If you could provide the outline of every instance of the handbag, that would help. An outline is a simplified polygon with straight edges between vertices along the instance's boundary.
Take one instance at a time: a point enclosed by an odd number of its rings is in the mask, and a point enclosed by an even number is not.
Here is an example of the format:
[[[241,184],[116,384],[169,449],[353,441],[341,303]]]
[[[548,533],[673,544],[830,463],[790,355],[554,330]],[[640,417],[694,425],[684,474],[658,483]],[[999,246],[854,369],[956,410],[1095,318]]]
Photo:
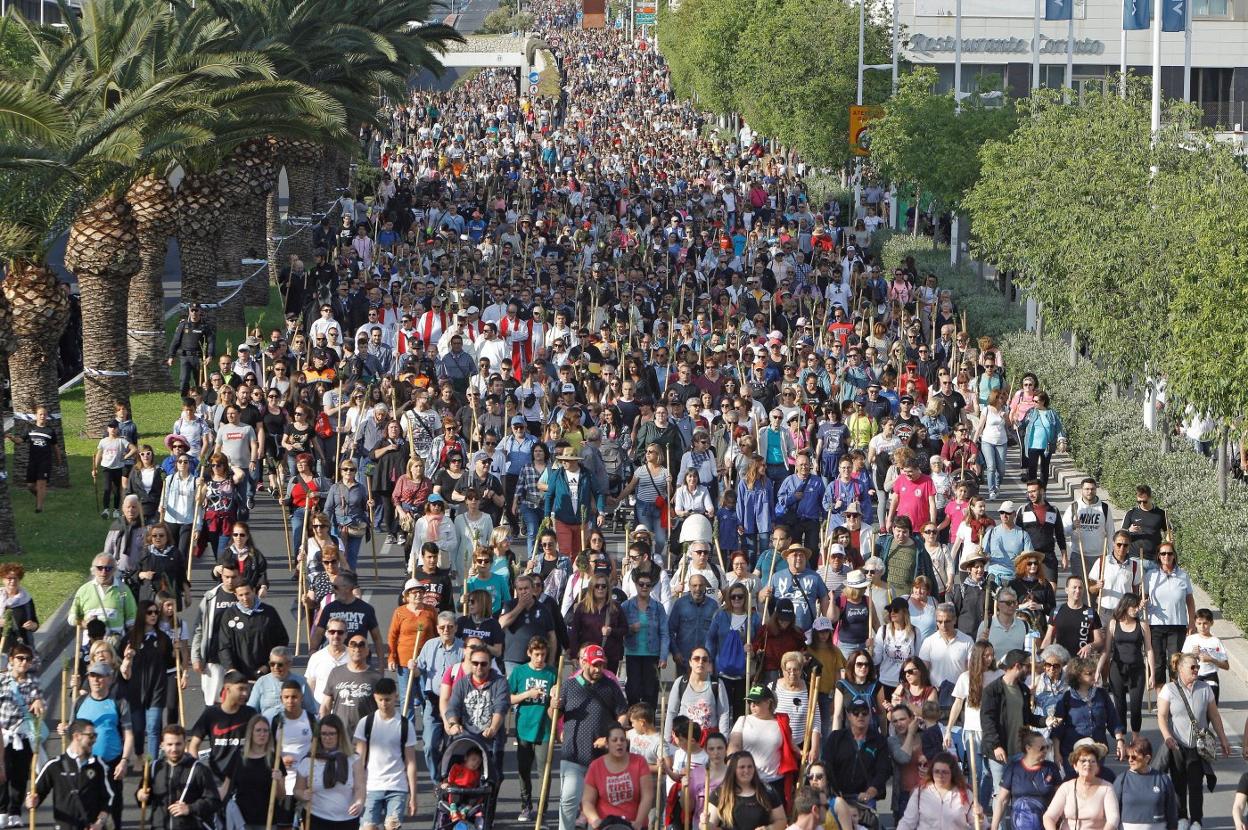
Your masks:
[[[1191,744],[1202,760],[1212,764],[1217,759],[1216,737],[1211,730],[1199,726],[1187,696],[1180,683],[1175,682],[1175,686],[1178,690],[1188,715],[1191,726]]]

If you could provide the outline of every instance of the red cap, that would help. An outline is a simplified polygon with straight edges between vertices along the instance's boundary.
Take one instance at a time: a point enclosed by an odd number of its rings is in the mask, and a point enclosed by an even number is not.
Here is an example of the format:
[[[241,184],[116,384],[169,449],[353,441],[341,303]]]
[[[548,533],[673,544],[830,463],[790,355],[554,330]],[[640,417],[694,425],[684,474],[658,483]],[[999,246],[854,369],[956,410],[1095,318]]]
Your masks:
[[[605,653],[602,647],[598,645],[590,645],[585,648],[584,653],[584,658],[589,665],[604,665],[606,661]]]

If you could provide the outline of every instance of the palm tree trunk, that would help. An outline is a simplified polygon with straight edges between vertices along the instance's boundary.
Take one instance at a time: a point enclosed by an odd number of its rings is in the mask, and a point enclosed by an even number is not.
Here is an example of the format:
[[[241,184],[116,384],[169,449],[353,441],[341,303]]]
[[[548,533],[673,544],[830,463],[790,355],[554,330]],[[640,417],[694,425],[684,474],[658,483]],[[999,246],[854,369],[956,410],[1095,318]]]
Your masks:
[[[238,206],[240,215],[232,230],[238,235],[238,248],[241,257],[264,259],[267,255],[265,236],[268,194],[264,196],[249,198]],[[246,306],[262,308],[268,304],[269,294],[269,281],[266,274],[262,273],[254,276],[244,287],[243,298]],[[245,278],[250,276],[257,270],[255,265],[241,267],[241,275]]]
[[[80,213],[71,227],[66,248],[65,264],[78,278],[85,335],[83,345],[86,434],[105,435],[105,425],[115,417],[115,403],[122,402],[129,406],[131,389],[127,336],[127,292],[131,278],[139,269],[136,225],[130,206],[122,200],[107,197],[90,205]]]
[[[289,214],[298,218],[299,223],[306,222],[318,206],[315,200],[317,175],[319,167],[315,160],[288,164],[286,168],[289,186]],[[306,263],[312,262],[311,228],[298,227],[291,230],[299,230],[286,241],[283,249],[286,254],[295,254]]]
[[[131,279],[128,298],[129,340],[131,386],[133,392],[171,391],[175,383],[166,364],[166,344],[164,320],[164,295],[163,276],[168,240],[175,228],[173,190],[163,176],[151,175],[139,178],[129,189],[126,197],[134,211],[138,234],[139,269]]]
[[[32,418],[36,407],[47,406],[52,421],[61,423],[58,384],[57,360],[58,342],[70,316],[70,302],[53,272],[44,265],[20,261],[12,263],[8,276],[3,282],[3,291],[13,314],[12,329],[16,347],[9,361],[12,406],[15,417]],[[69,487],[69,478],[64,451],[63,428],[60,432],[62,462],[53,464],[51,486]],[[28,455],[27,445],[21,444],[14,452],[14,480],[24,480]]]
[[[218,287],[218,276],[222,271],[222,259],[220,249],[220,238],[224,222],[225,199],[222,195],[219,173],[210,174],[192,173],[183,178],[176,195],[178,231],[182,271],[182,299],[184,303],[199,302],[208,304],[207,316],[219,326],[242,326],[242,303],[230,303],[220,307],[211,307],[227,292]]]
[[[167,235],[144,232],[140,224],[139,245],[140,268],[130,280],[128,296],[129,350],[132,392],[172,391],[175,383],[166,364],[166,339],[163,314],[164,302],[163,272],[167,249]]]

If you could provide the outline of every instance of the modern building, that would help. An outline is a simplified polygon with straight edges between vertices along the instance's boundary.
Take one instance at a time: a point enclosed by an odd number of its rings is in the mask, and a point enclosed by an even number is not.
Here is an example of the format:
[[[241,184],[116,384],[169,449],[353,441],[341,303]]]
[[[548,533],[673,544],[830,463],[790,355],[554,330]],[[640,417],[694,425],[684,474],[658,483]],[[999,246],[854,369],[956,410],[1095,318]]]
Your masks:
[[[4,15],[10,9],[14,9],[19,12],[28,20],[50,25],[61,23],[62,17],[60,8],[55,0],[0,0],[0,16]],[[67,0],[67,5],[81,16],[80,12],[83,0]]]
[[[1248,128],[1248,0],[1191,0],[1192,62],[1190,99],[1203,107],[1207,125],[1228,129]],[[983,82],[1005,90],[1013,97],[1025,96],[1032,85],[1032,45],[1036,0],[962,0],[962,92],[974,92]],[[1123,0],[1075,0],[1073,86],[1078,91],[1102,87],[1119,71],[1122,51]],[[902,55],[912,63],[936,66],[945,91],[953,87],[955,51],[955,0],[895,0],[906,46]],[[1060,88],[1065,82],[1067,21],[1040,22],[1040,85]],[[1162,33],[1161,77],[1164,96],[1183,99],[1184,33]],[[1151,31],[1129,31],[1126,37],[1126,63],[1130,73],[1151,77],[1152,50]]]

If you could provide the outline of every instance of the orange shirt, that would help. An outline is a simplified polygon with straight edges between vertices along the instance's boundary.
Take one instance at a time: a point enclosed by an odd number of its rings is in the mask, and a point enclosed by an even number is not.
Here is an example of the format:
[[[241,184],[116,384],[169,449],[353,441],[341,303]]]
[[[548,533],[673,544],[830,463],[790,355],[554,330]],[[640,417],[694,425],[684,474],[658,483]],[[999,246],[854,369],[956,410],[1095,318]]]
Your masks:
[[[398,608],[393,615],[388,635],[389,653],[400,666],[406,666],[407,662],[415,657],[425,642],[436,636],[436,611],[426,608],[413,612],[405,605]]]

